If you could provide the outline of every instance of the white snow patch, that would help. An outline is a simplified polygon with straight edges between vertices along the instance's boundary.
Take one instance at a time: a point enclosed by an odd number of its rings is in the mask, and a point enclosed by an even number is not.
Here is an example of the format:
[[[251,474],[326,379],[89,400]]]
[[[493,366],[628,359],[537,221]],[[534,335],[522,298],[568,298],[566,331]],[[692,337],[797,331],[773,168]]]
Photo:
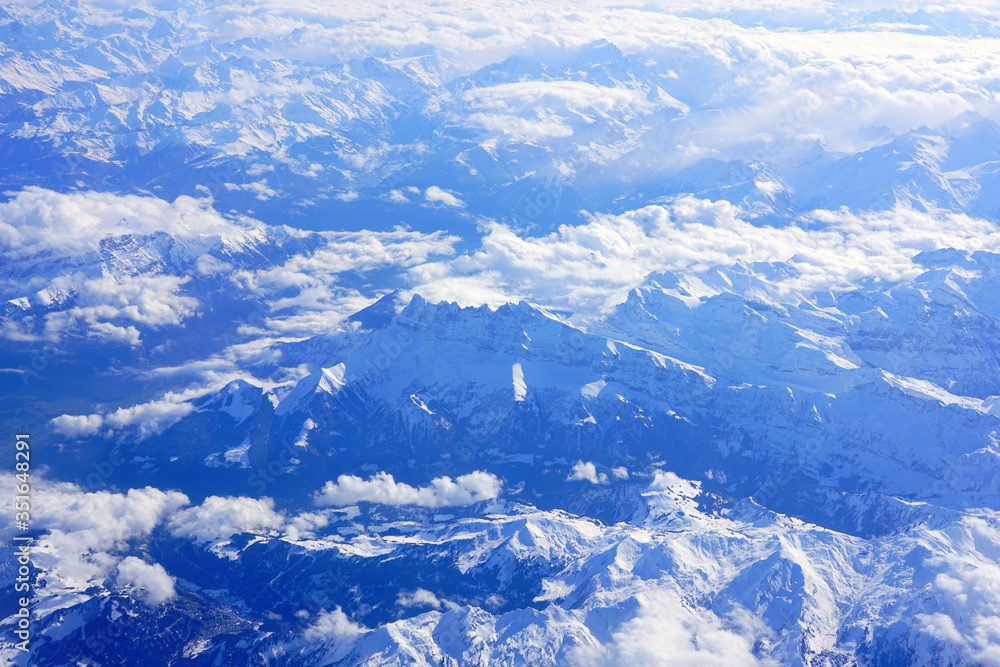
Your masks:
[[[581,389],[581,394],[584,398],[593,399],[597,398],[600,392],[608,383],[603,379],[601,379],[584,385]]]
[[[512,367],[512,378],[514,390],[515,401],[519,402],[523,402],[526,396],[527,388],[524,378],[524,374],[520,363],[515,363]]]

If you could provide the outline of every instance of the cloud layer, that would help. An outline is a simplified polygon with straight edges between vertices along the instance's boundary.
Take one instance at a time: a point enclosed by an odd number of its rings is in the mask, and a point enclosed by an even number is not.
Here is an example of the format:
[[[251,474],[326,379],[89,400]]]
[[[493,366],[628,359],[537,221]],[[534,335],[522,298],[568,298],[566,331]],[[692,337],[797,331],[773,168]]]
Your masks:
[[[315,499],[316,505],[342,507],[364,502],[391,505],[413,505],[432,508],[467,505],[499,497],[502,483],[495,475],[481,471],[476,471],[453,479],[446,476],[433,479],[428,487],[416,487],[395,481],[391,474],[380,472],[367,480],[351,475],[341,475],[336,482],[328,481]]]
[[[210,496],[201,505],[184,509],[176,513],[167,524],[168,529],[174,536],[190,538],[198,542],[212,542],[226,539],[238,533],[276,530],[285,525],[285,518],[274,509],[274,502],[269,498],[228,497]]]
[[[27,340],[40,336],[54,341],[71,332],[82,332],[91,338],[136,346],[142,344],[142,331],[185,324],[212,311],[193,288],[198,280],[221,282],[235,295],[264,300],[269,316],[261,318],[266,332],[283,334],[310,333],[335,326],[350,314],[372,302],[377,286],[369,286],[366,295],[339,277],[346,273],[361,274],[389,267],[392,274],[452,253],[457,239],[442,232],[424,234],[405,230],[313,233],[266,226],[252,219],[221,215],[210,200],[179,197],[171,203],[155,197],[93,192],[59,193],[30,186],[0,205],[0,253],[12,259],[0,276],[0,296],[19,304],[0,324],[0,337]],[[454,196],[439,188],[428,188],[428,198],[449,205],[461,205]],[[283,261],[268,261],[267,256],[283,256]],[[381,289],[398,286],[389,281]]]
[[[94,583],[99,584],[115,573],[120,585],[131,585],[138,589],[142,598],[151,604],[158,604],[173,596],[173,580],[159,564],[150,564],[133,557],[122,559],[120,553],[128,549],[130,541],[147,537],[159,523],[189,502],[185,495],[177,492],[164,492],[154,488],[132,489],[123,494],[105,492],[83,493],[73,484],[53,484],[36,480],[33,517],[35,527],[49,532],[41,541],[36,563],[50,575],[51,587],[81,590]]]
[[[1000,250],[1000,232],[992,222],[960,214],[920,212],[900,206],[885,212],[814,211],[795,224],[782,227],[749,224],[741,216],[741,210],[727,202],[710,202],[687,196],[669,205],[650,206],[620,215],[592,215],[587,223],[576,226],[565,225],[549,235],[533,237],[496,222],[488,225],[480,250],[453,259],[419,265],[408,272],[415,291],[431,300],[457,301],[463,305],[498,304],[521,299],[584,313],[606,313],[650,273],[664,271],[697,272],[738,262],[787,262],[799,275],[777,283],[778,290],[809,295],[812,291],[849,289],[869,279],[893,282],[915,277],[925,270],[911,260],[919,252],[947,247],[975,250]]]

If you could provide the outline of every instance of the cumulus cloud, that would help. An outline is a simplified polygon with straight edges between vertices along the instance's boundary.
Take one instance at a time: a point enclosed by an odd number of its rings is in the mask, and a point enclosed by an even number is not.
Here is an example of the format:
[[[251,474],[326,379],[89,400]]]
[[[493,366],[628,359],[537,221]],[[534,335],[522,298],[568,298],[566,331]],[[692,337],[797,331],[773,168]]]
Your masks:
[[[303,512],[292,517],[291,521],[284,526],[285,533],[290,540],[307,539],[315,537],[318,532],[329,524],[329,519],[322,514],[310,512]]]
[[[495,475],[482,471],[476,471],[453,479],[446,476],[433,479],[428,487],[418,487],[396,482],[391,474],[380,472],[367,480],[351,475],[340,475],[336,483],[328,481],[315,499],[316,504],[322,506],[348,506],[363,502],[391,505],[413,505],[429,507],[463,506],[499,497],[502,483]]]
[[[79,330],[94,339],[138,346],[141,342],[140,325],[153,329],[180,324],[200,312],[199,301],[194,297],[181,293],[184,285],[189,281],[188,277],[154,275],[89,278],[81,272],[56,277],[46,287],[30,295],[28,302],[42,313],[42,336],[49,340],[57,340],[66,332]],[[30,337],[30,332],[11,332]],[[23,285],[14,288],[19,294]]]
[[[154,488],[132,489],[125,494],[105,492],[84,493],[73,484],[36,483],[38,492],[34,495],[33,525],[49,532],[41,541],[37,563],[65,585],[70,587],[102,582],[117,566],[119,558],[108,552],[126,549],[129,541],[148,536],[157,525],[189,502],[186,495],[176,492],[164,492]],[[133,565],[126,565],[126,572],[142,576],[145,571]],[[167,590],[162,586],[154,586],[155,597]],[[142,580],[153,584],[151,576]]]
[[[162,231],[189,243],[191,249],[205,251],[219,240],[238,241],[261,234],[261,224],[224,217],[213,209],[209,200],[180,196],[171,203],[155,197],[94,192],[60,193],[32,186],[17,193],[8,201],[0,203],[0,247],[22,258],[54,251],[66,256],[98,251],[103,238],[131,235],[147,235]]]
[[[931,539],[946,540],[952,544],[966,546],[933,556],[924,561],[923,565],[936,574],[927,592],[938,598],[937,610],[915,614],[913,620],[918,634],[914,641],[921,648],[929,637],[935,643],[926,649],[935,652],[944,650],[943,660],[956,663],[967,662],[984,665],[1000,665],[1000,566],[996,561],[996,555],[1000,553],[1000,530],[991,522],[978,517],[964,517],[959,525],[948,530],[948,536],[930,533]]]
[[[153,197],[92,192],[59,193],[30,186],[0,204],[0,252],[17,259],[19,268],[0,283],[0,294],[26,299],[43,314],[43,334],[52,340],[79,326],[92,337],[135,345],[140,342],[138,325],[155,328],[178,324],[200,312],[199,300],[183,291],[190,278],[184,275],[162,275],[161,264],[167,262],[189,265],[203,273],[221,270],[220,262],[204,254],[215,246],[261,238],[263,231],[260,223],[227,218],[212,209],[209,201],[184,196],[170,202]],[[128,248],[128,256],[109,256],[102,243]],[[60,266],[58,273],[51,270],[52,265]]]
[[[951,213],[925,213],[901,206],[885,212],[816,211],[795,224],[779,227],[753,225],[742,219],[739,209],[728,202],[711,202],[687,196],[669,205],[650,206],[620,215],[594,215],[582,225],[565,225],[545,236],[526,236],[500,223],[489,224],[479,250],[446,261],[421,264],[408,272],[415,291],[431,300],[457,301],[463,305],[498,304],[521,299],[585,314],[605,314],[624,299],[630,289],[642,283],[648,274],[659,271],[700,272],[716,266],[730,266],[735,262],[787,262],[799,275],[777,283],[776,288],[790,294],[850,288],[867,279],[897,281],[915,277],[926,270],[911,260],[919,252],[947,247],[975,250],[1000,250],[1000,231],[989,221]]]
[[[439,611],[446,603],[442,601],[432,592],[422,588],[418,588],[413,591],[405,593],[400,593],[397,597],[397,604],[403,607],[430,607]]]
[[[57,433],[73,438],[84,437],[97,434],[103,424],[103,416],[99,414],[83,415],[64,415],[51,419],[51,424]]]
[[[109,435],[120,429],[135,427],[141,438],[161,432],[195,410],[193,404],[185,400],[186,396],[169,392],[161,399],[116,410],[105,414],[75,415],[62,415],[51,420],[51,424],[56,432],[71,438],[85,437],[98,434],[105,428]]]
[[[367,628],[352,622],[338,606],[335,610],[328,612],[322,612],[313,623],[303,633],[303,637],[310,642],[316,642],[336,640],[351,640],[368,631]]]
[[[166,572],[162,565],[156,563],[150,564],[134,556],[128,556],[117,565],[117,580],[120,585],[133,586],[139,590],[143,601],[153,606],[161,604],[173,598],[176,594],[174,585],[176,580]]]
[[[41,336],[52,341],[77,330],[98,340],[139,346],[143,330],[182,325],[205,310],[190,288],[193,277],[227,277],[234,288],[264,299],[273,316],[263,322],[270,331],[282,335],[309,335],[331,328],[373,300],[353,287],[341,286],[339,274],[393,267],[397,272],[453,253],[457,238],[441,232],[425,234],[405,230],[314,233],[264,227],[260,222],[223,216],[213,209],[211,201],[181,197],[172,203],[157,198],[91,192],[60,193],[28,187],[0,206],[0,250],[18,258],[28,276],[24,278],[16,271],[0,284],[0,297],[15,298],[35,315],[2,324],[3,337],[27,340]],[[293,253],[282,265],[240,268],[209,253],[266,243],[294,243],[308,236],[311,249]],[[429,192],[429,199],[448,205],[462,205],[453,195],[439,188]],[[124,250],[105,260],[100,253],[102,242]],[[47,267],[60,256],[60,272],[54,276]]]
[[[259,181],[238,184],[234,183],[225,183],[226,190],[242,190],[254,194],[257,199],[263,201],[273,198],[281,194],[269,186],[266,178]]]
[[[464,206],[463,202],[451,193],[437,186],[430,186],[425,191],[424,196],[427,201],[434,203],[440,203],[446,206],[457,207]]]
[[[323,245],[314,251],[295,255],[279,266],[261,270],[237,270],[231,276],[237,286],[256,295],[266,297],[271,316],[264,322],[268,330],[285,336],[310,335],[333,328],[351,314],[371,304],[373,299],[352,288],[341,286],[339,275],[346,272],[363,272],[389,267],[401,272],[407,269],[441,257],[453,255],[458,238],[441,232],[426,234],[400,229],[390,231],[328,232],[322,234]]]
[[[574,466],[570,474],[567,478],[567,481],[587,481],[593,484],[605,484],[609,481],[607,475],[603,473],[598,474],[595,464],[591,462],[578,461]]]
[[[285,523],[285,518],[274,509],[274,501],[269,498],[230,497],[210,496],[202,504],[179,511],[168,521],[167,528],[176,537],[188,537],[198,542],[213,542],[227,539],[239,533],[279,530]]]
[[[674,473],[669,471],[662,471],[658,470],[654,472],[654,478],[648,487],[653,490],[659,490],[674,489],[684,487],[690,485],[690,482],[681,478]]]
[[[690,607],[674,593],[657,591],[652,594],[641,594],[637,596],[640,606],[639,615],[619,627],[613,634],[611,640],[601,648],[581,647],[574,655],[578,664],[589,666],[618,665],[653,666],[667,664],[680,667],[754,667],[763,664],[753,653],[751,634],[746,627],[727,628],[723,621],[708,611]]]

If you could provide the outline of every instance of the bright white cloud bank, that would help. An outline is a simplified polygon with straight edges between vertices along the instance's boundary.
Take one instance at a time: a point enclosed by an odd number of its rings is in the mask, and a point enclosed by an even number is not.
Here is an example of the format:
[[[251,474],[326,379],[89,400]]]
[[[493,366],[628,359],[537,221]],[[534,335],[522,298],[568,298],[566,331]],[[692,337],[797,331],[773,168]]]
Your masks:
[[[893,281],[914,277],[925,270],[912,262],[912,257],[922,251],[948,247],[1000,250],[1000,230],[991,222],[956,213],[929,214],[901,207],[889,211],[858,214],[846,211],[816,211],[799,224],[785,227],[755,226],[740,218],[740,210],[727,202],[713,202],[687,197],[667,206],[651,206],[621,215],[594,215],[584,225],[560,227],[558,231],[539,237],[526,236],[498,223],[489,224],[479,251],[449,260],[421,265],[409,271],[414,290],[432,301],[442,300],[457,301],[463,305],[496,304],[522,299],[588,313],[607,312],[650,273],[660,271],[700,271],[715,266],[730,266],[737,261],[788,262],[800,275],[781,284],[786,291],[808,293],[816,290],[847,289],[866,279]]]
[[[39,335],[53,341],[70,331],[82,331],[92,338],[134,345],[142,343],[141,329],[181,325],[205,313],[205,305],[188,289],[192,280],[205,276],[230,281],[230,289],[266,298],[268,328],[286,334],[311,333],[331,327],[372,301],[355,289],[339,286],[338,273],[350,271],[362,272],[389,266],[403,270],[452,253],[456,239],[444,233],[423,234],[404,230],[319,233],[312,251],[295,251],[285,262],[274,265],[260,258],[262,265],[238,270],[215,255],[257,258],[261,247],[278,245],[309,236],[306,232],[282,228],[269,228],[254,220],[221,215],[209,200],[181,196],[171,203],[154,197],[92,192],[59,193],[30,186],[0,205],[0,254],[14,261],[0,283],[0,296],[29,305],[34,314],[23,321],[0,321],[0,337],[28,340]],[[427,198],[451,206],[462,205],[454,196],[439,188],[429,188]],[[102,243],[119,250],[102,252]]]
[[[98,250],[103,239],[128,235],[145,235],[161,232],[169,234],[176,239],[198,245],[206,250],[220,240],[224,242],[239,243],[249,238],[258,238],[262,235],[261,225],[248,220],[235,221],[221,216],[212,208],[210,200],[181,196],[171,203],[154,197],[108,193],[84,192],[63,194],[35,187],[27,187],[8,202],[0,203],[0,247],[21,257],[54,250],[66,255],[77,255]]]
[[[82,493],[74,485],[40,483],[36,481],[33,503],[34,526],[50,531],[41,541],[36,559],[37,565],[51,574],[50,586],[80,589],[114,575],[120,586],[133,586],[143,600],[154,605],[170,599],[174,593],[172,577],[158,564],[151,564],[134,557],[121,558],[116,552],[127,549],[130,541],[147,537],[158,524],[189,501],[182,493],[161,491],[150,487],[130,490],[124,495],[106,492]]]
[[[767,141],[816,139],[836,150],[856,149],[873,138],[858,127],[900,132],[945,121],[963,110],[975,109],[988,116],[998,110],[992,93],[998,76],[993,41],[980,35],[995,34],[995,7],[988,3],[810,2],[795,0],[776,2],[579,2],[541,3],[519,0],[494,6],[450,0],[433,4],[384,0],[354,4],[313,2],[291,4],[262,0],[248,3],[217,2],[191,8],[185,19],[192,41],[229,42],[243,38],[276,40],[264,53],[322,65],[379,55],[388,59],[417,57],[409,63],[445,80],[516,55],[530,61],[606,39],[626,53],[656,63],[657,70],[676,74],[675,88],[666,92],[694,108],[714,99],[713,110],[682,126],[687,139],[656,147],[674,158],[738,150]],[[469,93],[469,103],[482,108],[479,124],[502,123],[532,138],[573,131],[559,119],[527,118],[517,113],[546,95],[570,109],[598,114],[620,106],[640,107],[650,100],[588,84],[570,83],[538,94],[511,82],[488,93]],[[270,91],[247,72],[236,78],[230,90],[215,94],[218,103],[238,104]],[[942,27],[972,33],[960,42],[940,33]],[[433,45],[434,58],[421,63],[429,45]],[[601,89],[583,96],[586,84]],[[16,78],[31,86],[29,76]]]
[[[599,649],[581,648],[575,656],[579,664],[590,666],[632,665],[639,667],[666,665],[681,667],[751,667],[765,664],[754,655],[748,633],[725,628],[717,617],[702,610],[691,608],[678,596],[668,591],[658,591],[650,595],[639,595],[640,611],[637,616],[621,625],[613,634],[612,640]]]
[[[463,506],[499,497],[502,483],[495,475],[481,471],[476,471],[453,479],[446,476],[433,479],[427,487],[416,487],[395,481],[391,474],[380,472],[367,480],[351,475],[340,475],[336,483],[329,480],[315,499],[316,504],[322,506],[347,506],[365,502],[393,505],[413,505],[429,507]]]
[[[137,597],[149,605],[158,605],[174,598],[176,579],[162,565],[127,553],[133,546],[148,538],[158,526],[164,526],[174,536],[202,543],[223,541],[238,533],[251,532],[285,536],[292,540],[315,537],[315,531],[327,525],[327,518],[319,513],[307,512],[291,515],[276,512],[271,498],[224,497],[214,496],[195,506],[189,506],[189,498],[181,493],[148,487],[115,494],[107,491],[85,492],[75,485],[66,483],[51,483],[38,476],[33,485],[33,527],[48,532],[41,537],[33,558],[38,568],[47,574],[49,591],[63,590],[72,593],[112,581],[120,588],[134,590]],[[0,532],[8,536],[14,531],[9,518],[0,522]]]
[[[157,605],[167,601],[176,595],[174,585],[176,580],[159,564],[149,564],[135,556],[128,556],[117,565],[117,577],[120,584],[133,586],[139,590],[143,600],[152,605]]]
[[[916,614],[913,621],[918,633],[916,641],[918,646],[944,644],[945,655],[941,660],[957,662],[968,661],[976,664],[1000,666],[1000,569],[994,557],[1000,553],[1000,532],[994,522],[979,518],[967,517],[951,531],[953,539],[962,539],[977,548],[970,553],[950,553],[930,557],[922,563],[934,580],[928,589],[943,602],[938,609]]]
[[[227,497],[211,496],[200,505],[179,511],[169,521],[168,528],[173,535],[180,537],[188,537],[200,542],[211,542],[244,532],[279,529],[285,524],[285,518],[274,510],[274,502],[269,498]]]

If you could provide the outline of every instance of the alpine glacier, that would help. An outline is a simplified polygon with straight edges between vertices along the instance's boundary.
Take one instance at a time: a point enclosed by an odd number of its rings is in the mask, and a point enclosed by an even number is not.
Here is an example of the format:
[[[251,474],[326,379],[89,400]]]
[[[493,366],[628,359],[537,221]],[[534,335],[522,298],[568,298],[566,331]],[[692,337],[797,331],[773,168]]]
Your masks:
[[[457,3],[224,0],[29,0],[0,3],[0,410],[5,450],[4,490],[19,504],[30,467],[30,521],[0,516],[0,654],[8,665],[605,665],[1000,666],[1000,16],[992,2],[555,2]],[[18,433],[31,439],[30,466],[15,467]]]

